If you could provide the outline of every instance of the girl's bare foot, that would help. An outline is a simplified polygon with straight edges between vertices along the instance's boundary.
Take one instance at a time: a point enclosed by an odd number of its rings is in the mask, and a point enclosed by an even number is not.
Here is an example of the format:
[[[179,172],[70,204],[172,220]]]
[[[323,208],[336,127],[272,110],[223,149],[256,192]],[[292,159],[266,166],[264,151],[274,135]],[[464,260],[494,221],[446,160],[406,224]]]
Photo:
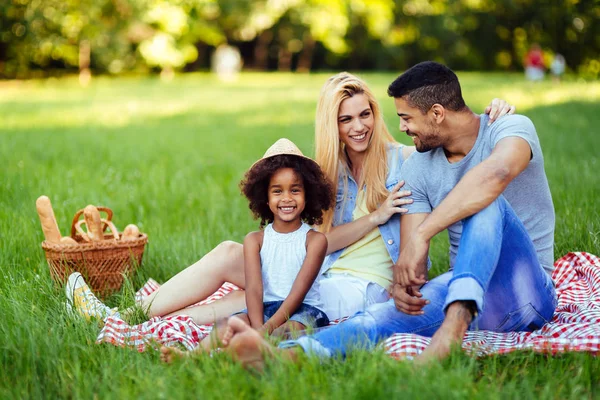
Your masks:
[[[422,365],[434,360],[440,360],[446,358],[450,353],[453,347],[461,345],[465,334],[471,321],[473,316],[464,302],[457,301],[451,304],[448,308],[444,321],[432,338],[428,347],[419,355],[414,360],[416,364]]]
[[[178,359],[188,356],[188,352],[183,351],[172,347],[162,346],[160,350],[161,354],[160,356],[161,360],[162,361],[168,364],[169,364]]]
[[[255,369],[259,371],[263,371],[265,360],[265,356],[269,356],[273,355],[276,349],[264,339],[260,333],[252,328],[240,318],[234,317],[230,317],[228,321],[228,327],[232,333],[232,336],[228,343],[227,351],[232,355],[234,359],[238,361],[245,367]]]
[[[228,324],[224,329],[221,339],[221,343],[223,347],[227,347],[235,332],[234,331]]]

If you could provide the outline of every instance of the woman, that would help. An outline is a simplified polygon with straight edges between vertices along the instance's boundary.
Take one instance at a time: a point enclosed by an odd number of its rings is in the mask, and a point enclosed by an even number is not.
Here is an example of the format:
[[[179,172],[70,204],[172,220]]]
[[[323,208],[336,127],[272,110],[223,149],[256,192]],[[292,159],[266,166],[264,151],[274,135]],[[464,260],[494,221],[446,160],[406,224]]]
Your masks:
[[[336,207],[324,216],[324,223],[318,228],[327,235],[328,242],[327,255],[321,271],[320,292],[329,320],[351,315],[374,303],[387,301],[388,289],[392,281],[391,267],[399,256],[399,214],[406,211],[402,206],[410,203],[409,193],[401,190],[400,169],[403,161],[416,149],[397,143],[386,128],[380,108],[373,94],[364,81],[346,72],[331,77],[322,88],[317,106],[315,135],[316,161],[335,185],[336,193]],[[151,316],[189,315],[197,324],[207,324],[241,310],[245,307],[244,291],[234,291],[220,300],[208,305],[190,307],[213,293],[225,282],[230,282],[241,288],[245,288],[243,250],[241,244],[226,240],[194,264],[180,272],[164,284],[155,292],[140,301],[140,305]],[[495,119],[507,113],[514,113],[514,107],[495,99],[485,110]],[[85,298],[84,303],[95,309],[108,310],[105,306],[97,303],[90,291],[75,289],[76,293]]]

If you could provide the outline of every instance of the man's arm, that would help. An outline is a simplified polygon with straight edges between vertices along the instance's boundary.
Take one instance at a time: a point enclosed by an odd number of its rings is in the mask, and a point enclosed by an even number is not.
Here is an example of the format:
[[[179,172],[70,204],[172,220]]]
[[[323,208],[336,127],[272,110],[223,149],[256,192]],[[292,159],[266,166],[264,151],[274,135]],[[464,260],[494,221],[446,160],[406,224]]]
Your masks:
[[[399,284],[401,275],[403,274],[403,270],[400,266],[402,262],[402,255],[409,250],[412,235],[429,214],[427,213],[416,213],[416,214],[401,215],[400,233],[401,241],[401,252],[397,264],[393,266],[394,284],[393,282],[392,294],[397,309],[407,314],[414,315],[419,315],[423,314],[422,308],[430,302],[426,299],[423,299],[418,286],[403,286]],[[416,277],[422,277],[425,281],[427,278],[427,265],[428,243],[425,252],[425,257],[421,262],[416,272]]]
[[[400,256],[403,262],[402,272],[399,277],[399,283],[403,286],[407,286],[425,283],[417,276],[420,260],[427,255],[422,253],[424,248],[428,249],[431,238],[451,225],[480,211],[491,204],[505,189],[511,181],[526,168],[531,158],[532,150],[529,144],[525,139],[518,137],[506,137],[498,142],[489,157],[466,173],[458,183],[441,203],[422,222],[410,237],[407,244],[408,249],[403,251]]]
[[[506,188],[510,182],[526,168],[531,158],[531,147],[525,139],[518,137],[508,137],[499,141],[488,158],[465,174],[454,188],[440,204],[418,228],[416,234],[425,240],[429,241],[435,235],[455,223],[480,211],[491,204]]]

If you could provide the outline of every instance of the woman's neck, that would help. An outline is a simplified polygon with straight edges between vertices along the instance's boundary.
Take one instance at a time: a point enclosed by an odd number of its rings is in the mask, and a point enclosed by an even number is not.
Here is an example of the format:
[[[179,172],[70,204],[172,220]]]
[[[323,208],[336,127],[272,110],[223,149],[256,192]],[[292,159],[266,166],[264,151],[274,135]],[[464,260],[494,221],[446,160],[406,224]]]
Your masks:
[[[349,163],[350,172],[357,183],[360,179],[362,171],[363,163],[365,156],[364,152],[357,153],[350,150],[346,149],[346,153]]]

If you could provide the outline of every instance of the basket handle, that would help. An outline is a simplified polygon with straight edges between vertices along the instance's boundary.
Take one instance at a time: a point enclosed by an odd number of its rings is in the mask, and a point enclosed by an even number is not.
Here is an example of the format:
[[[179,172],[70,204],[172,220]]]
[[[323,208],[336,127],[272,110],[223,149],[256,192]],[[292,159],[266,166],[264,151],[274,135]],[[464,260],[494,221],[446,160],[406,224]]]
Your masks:
[[[95,207],[101,212],[105,212],[108,216],[104,219],[102,219],[103,224],[102,231],[105,231],[109,227],[108,223],[112,221],[113,212],[110,208],[106,207]],[[81,209],[75,213],[72,223],[71,230],[71,236],[73,239],[78,231],[81,235],[82,230],[76,230],[76,226],[80,218],[84,211],[84,209]],[[89,238],[85,241],[89,241]],[[111,226],[111,230],[113,230],[112,227]],[[114,231],[116,232],[116,228]]]
[[[91,242],[91,240],[87,234],[81,227],[82,224],[86,224],[84,220],[82,220],[75,222],[76,223],[72,226],[71,237],[75,238],[77,232],[79,234],[85,242]]]
[[[85,242],[91,242],[89,235],[83,230],[81,226],[85,224],[85,220],[80,220],[75,223],[74,228],[76,232],[80,235]],[[110,228],[112,234],[115,240],[119,240],[119,234],[117,229],[115,225],[110,220],[102,219],[103,224]],[[72,234],[73,238],[75,235],[73,232]]]

